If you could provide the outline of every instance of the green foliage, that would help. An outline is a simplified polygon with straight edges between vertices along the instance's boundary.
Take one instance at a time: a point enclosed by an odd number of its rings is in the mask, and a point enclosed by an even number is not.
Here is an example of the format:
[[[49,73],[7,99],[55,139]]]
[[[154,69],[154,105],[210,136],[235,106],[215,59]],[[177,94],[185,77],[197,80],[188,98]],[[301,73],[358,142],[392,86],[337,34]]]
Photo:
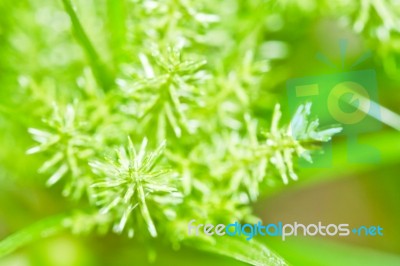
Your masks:
[[[211,246],[209,242],[199,240],[187,243],[196,248],[210,252],[230,257],[232,257],[237,260],[245,262],[249,264],[258,266],[269,265],[274,265],[279,266],[288,265],[287,262],[274,252],[264,246],[263,244],[256,241],[244,242],[239,239],[229,238],[217,238]]]
[[[309,104],[301,105],[292,119],[284,126],[278,95],[271,89],[291,75],[281,69],[279,65],[288,60],[286,50],[290,42],[276,41],[272,44],[264,37],[280,30],[279,21],[288,21],[288,28],[298,23],[287,18],[299,10],[331,13],[341,7],[348,22],[357,32],[376,27],[368,23],[368,14],[374,9],[379,16],[390,17],[368,37],[379,41],[381,34],[398,34],[397,10],[378,1],[364,0],[361,5],[352,3],[347,6],[347,1],[282,1],[278,3],[267,1],[191,1],[177,0],[153,1],[145,0],[84,2],[65,0],[58,4],[43,0],[46,8],[32,1],[24,0],[26,5],[10,17],[1,18],[9,22],[21,12],[25,25],[34,16],[40,22],[25,29],[13,26],[2,30],[2,36],[18,49],[18,54],[7,56],[13,85],[19,88],[15,97],[0,107],[2,113],[22,101],[26,104],[16,110],[28,117],[23,126],[38,144],[27,150],[28,154],[41,153],[39,172],[48,176],[47,186],[63,183],[62,195],[74,201],[76,213],[54,221],[55,230],[68,229],[77,234],[112,231],[149,243],[158,236],[175,247],[184,244],[256,265],[285,265],[284,260],[265,246],[254,241],[249,244],[242,239],[216,240],[191,238],[186,232],[188,220],[195,219],[201,222],[220,223],[255,220],[251,205],[265,192],[274,190],[280,183],[287,184],[296,179],[296,160],[300,157],[312,162],[312,152],[342,129],[336,127],[320,130],[318,120],[311,116]],[[10,252],[20,244],[12,236],[0,243],[0,256]],[[21,55],[38,64],[19,67],[13,63]],[[41,224],[26,231],[33,235],[22,243],[41,237]],[[48,19],[61,15],[59,27],[51,28]],[[398,46],[386,48],[399,51]],[[70,38],[73,31],[76,39]]]

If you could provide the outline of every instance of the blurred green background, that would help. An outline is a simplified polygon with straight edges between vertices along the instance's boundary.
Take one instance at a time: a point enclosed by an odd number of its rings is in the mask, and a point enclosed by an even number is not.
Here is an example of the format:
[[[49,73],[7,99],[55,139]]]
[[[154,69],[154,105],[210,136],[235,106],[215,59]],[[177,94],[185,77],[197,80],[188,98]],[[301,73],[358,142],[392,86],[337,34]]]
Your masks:
[[[69,201],[60,196],[60,186],[48,190],[44,184],[45,176],[36,174],[43,158],[24,154],[33,143],[26,129],[28,125],[39,124],[29,113],[36,112],[35,98],[50,99],[56,94],[34,95],[26,86],[28,76],[34,78],[39,86],[57,87],[57,98],[63,99],[62,91],[72,84],[85,66],[85,61],[83,53],[71,34],[69,18],[64,11],[60,1],[36,0],[22,0],[18,1],[2,0],[0,6],[0,239],[43,218],[60,213],[73,207]],[[333,164],[331,168],[299,168],[299,181],[269,192],[255,205],[256,212],[265,222],[338,223],[347,223],[352,226],[379,225],[384,228],[384,237],[352,236],[342,238],[292,238],[285,242],[270,238],[262,240],[294,265],[398,265],[400,254],[400,178],[400,133],[384,124],[381,130],[361,135],[361,141],[379,150],[381,157],[379,162],[352,164],[347,161],[346,136],[335,137],[333,141]],[[400,114],[400,22],[399,1],[379,1],[385,8],[370,8],[365,26],[360,31],[357,27],[364,5],[375,1],[348,2],[344,1],[267,1],[261,10],[257,10],[258,2],[222,1],[218,4],[211,1],[201,1],[206,9],[219,10],[223,19],[229,20],[232,15],[227,9],[232,5],[245,24],[255,20],[263,30],[260,38],[266,41],[260,52],[270,61],[271,69],[265,76],[266,102],[280,102],[287,111],[286,81],[291,78],[330,73],[335,71],[315,59],[315,53],[322,52],[334,62],[340,62],[338,43],[339,39],[347,39],[349,46],[346,61],[350,64],[366,51],[372,50],[372,58],[364,63],[361,68],[374,68],[377,73],[379,103],[395,112]],[[0,260],[0,265],[144,265],[149,263],[146,248],[131,240],[111,234],[103,237],[64,234],[35,242]],[[116,1],[87,1],[76,3],[85,28],[105,60],[110,62],[122,55],[111,54],[107,48],[119,40],[104,35],[112,25],[105,20]],[[242,265],[232,260],[187,249],[176,251],[161,245],[155,248],[158,255],[153,265]],[[127,10],[143,3],[139,1],[132,1]],[[26,102],[27,95],[33,98]],[[367,162],[369,154],[364,154]]]

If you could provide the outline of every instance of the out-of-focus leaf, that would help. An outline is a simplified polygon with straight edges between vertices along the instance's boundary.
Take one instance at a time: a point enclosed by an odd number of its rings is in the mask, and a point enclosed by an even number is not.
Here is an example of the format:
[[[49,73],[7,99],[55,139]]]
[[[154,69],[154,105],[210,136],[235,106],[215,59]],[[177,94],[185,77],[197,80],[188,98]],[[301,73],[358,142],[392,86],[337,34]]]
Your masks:
[[[62,215],[58,216],[52,217],[41,221],[25,228],[0,241],[0,258],[14,251],[19,248],[39,239],[46,237],[56,234],[65,229],[63,221],[67,216]]]
[[[104,90],[108,90],[112,83],[113,79],[109,72],[105,67],[100,57],[86,33],[75,11],[71,0],[62,0],[66,11],[69,16],[71,20],[76,37],[86,54],[90,62],[93,71],[99,84]]]
[[[286,261],[279,255],[273,251],[263,244],[253,239],[248,241],[243,238],[238,238],[226,236],[224,237],[217,237],[212,239],[216,241],[211,242],[203,240],[190,241],[186,242],[189,246],[209,252],[229,257],[252,265],[263,266],[279,266],[288,265]]]
[[[400,256],[384,252],[361,247],[353,246],[341,243],[336,243],[331,241],[304,239],[297,238],[284,241],[278,240],[267,243],[276,249],[278,249],[287,260],[294,265],[321,266],[321,265],[328,266],[346,265],[357,266],[375,266],[379,265],[392,266],[400,265]]]

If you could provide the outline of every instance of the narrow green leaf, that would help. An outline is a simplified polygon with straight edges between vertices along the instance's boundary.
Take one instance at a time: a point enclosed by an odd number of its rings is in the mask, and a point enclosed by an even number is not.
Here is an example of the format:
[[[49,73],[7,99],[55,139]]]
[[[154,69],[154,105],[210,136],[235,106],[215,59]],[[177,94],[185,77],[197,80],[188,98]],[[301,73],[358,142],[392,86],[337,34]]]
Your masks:
[[[112,86],[113,80],[111,73],[107,70],[98,54],[89,38],[86,33],[78,17],[70,0],[62,0],[65,9],[71,20],[75,35],[83,49],[90,62],[91,67],[98,83],[104,90],[108,90]]]
[[[64,219],[68,217],[65,215],[59,215],[40,221],[17,232],[0,241],[0,257],[4,256],[11,253],[21,247],[42,238],[51,236],[56,234],[65,229],[65,227],[63,224]]]
[[[186,241],[185,243],[190,246],[194,248],[199,249],[204,251],[229,257],[242,262],[248,263],[252,265],[261,266],[279,266],[288,265],[286,261],[281,257],[262,243],[258,242],[254,239],[248,241],[243,238],[225,236],[221,237],[216,237],[212,238],[212,242],[199,238],[194,238]]]

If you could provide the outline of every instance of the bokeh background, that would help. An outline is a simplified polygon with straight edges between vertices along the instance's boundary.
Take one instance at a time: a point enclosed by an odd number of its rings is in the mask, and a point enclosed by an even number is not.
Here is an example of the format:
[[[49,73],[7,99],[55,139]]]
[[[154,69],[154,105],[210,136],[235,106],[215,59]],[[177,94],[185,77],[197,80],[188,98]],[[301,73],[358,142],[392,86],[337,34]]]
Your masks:
[[[262,240],[295,265],[399,265],[400,257],[400,133],[382,123],[381,129],[363,134],[359,140],[375,148],[380,152],[380,159],[372,163],[367,152],[363,163],[349,163],[347,156],[346,136],[335,137],[332,144],[333,150],[332,168],[299,168],[299,181],[269,192],[254,206],[256,212],[265,222],[338,223],[347,223],[352,226],[379,225],[384,228],[384,237],[352,236],[342,238],[291,238],[284,242],[274,239]],[[39,78],[41,85],[55,86],[53,77],[57,77],[57,83],[66,88],[80,72],[84,63],[82,52],[71,34],[69,18],[63,10],[61,2],[44,0],[23,0],[17,1],[1,0],[0,5],[0,228],[0,239],[43,218],[60,213],[72,207],[72,203],[60,196],[60,186],[50,190],[44,186],[45,176],[36,173],[42,159],[24,154],[33,143],[25,125],[39,123],[28,115],[32,106],[24,100],[28,75]],[[372,51],[372,57],[360,66],[377,72],[379,104],[400,114],[400,8],[399,1],[373,1],[367,0],[350,2],[342,1],[286,1],[272,3],[254,15],[265,30],[265,43],[260,52],[271,61],[271,69],[265,77],[266,102],[280,102],[286,111],[284,117],[289,118],[288,96],[286,90],[286,81],[291,78],[319,75],[338,71],[318,61],[315,56],[319,52],[325,54],[333,62],[339,63],[341,59],[338,44],[342,38],[348,41],[346,63],[350,64],[367,51]],[[113,235],[101,236],[75,236],[68,234],[61,235],[37,241],[0,260],[0,265],[145,265],[149,264],[147,249],[134,241]],[[155,265],[242,265],[232,260],[184,248],[178,251],[159,245]],[[106,51],[103,31],[107,30],[104,8],[108,5],[113,5],[113,1],[88,1],[76,1],[85,27],[100,51]],[[240,9],[240,1],[220,1],[221,14],[227,14],[230,8]],[[374,2],[377,7],[371,4],[365,26],[360,28],[363,6]],[[337,2],[347,8],[341,9],[329,7],[328,2]],[[243,21],[249,20],[250,15],[243,13]],[[105,58],[113,58],[111,54],[104,53]],[[38,95],[45,98],[52,95]]]

